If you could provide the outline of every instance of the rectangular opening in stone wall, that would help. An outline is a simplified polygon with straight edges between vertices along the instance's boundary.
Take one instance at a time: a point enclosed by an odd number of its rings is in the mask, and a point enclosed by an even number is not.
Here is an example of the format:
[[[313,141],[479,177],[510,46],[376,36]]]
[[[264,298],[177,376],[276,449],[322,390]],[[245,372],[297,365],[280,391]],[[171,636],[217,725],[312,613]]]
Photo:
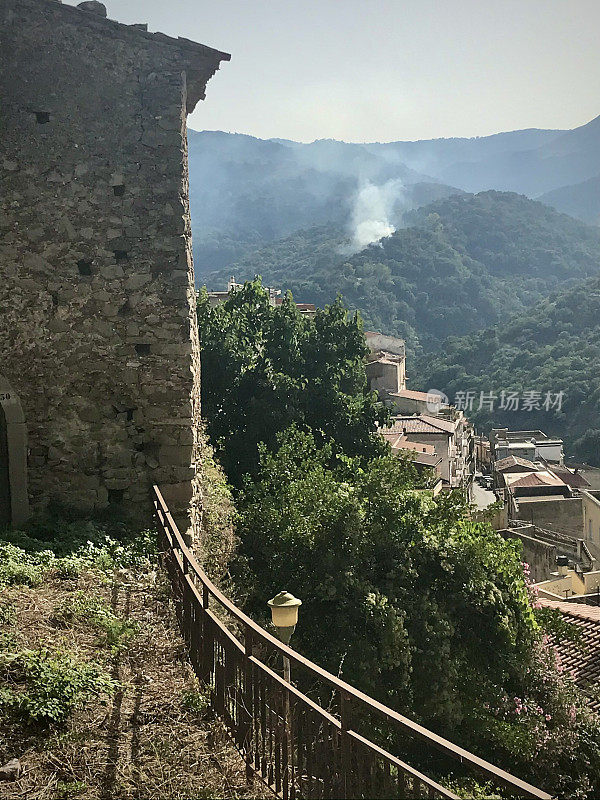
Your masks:
[[[92,262],[84,259],[77,261],[77,265],[80,275],[84,276],[88,276],[92,275]]]
[[[124,489],[109,489],[107,493],[108,495],[108,500],[109,504],[114,505],[120,505],[123,503],[124,495]]]
[[[119,262],[128,261],[129,259],[128,251],[122,250],[113,250],[116,262]]]
[[[125,186],[123,185],[115,185],[117,186],[113,186],[113,191],[115,196],[123,196],[125,192]]]
[[[46,124],[50,122],[50,113],[48,112],[37,111],[35,112],[36,119],[37,124]]]
[[[151,346],[149,343],[141,343],[135,345],[135,349],[138,355],[146,355],[150,354],[150,350]]]

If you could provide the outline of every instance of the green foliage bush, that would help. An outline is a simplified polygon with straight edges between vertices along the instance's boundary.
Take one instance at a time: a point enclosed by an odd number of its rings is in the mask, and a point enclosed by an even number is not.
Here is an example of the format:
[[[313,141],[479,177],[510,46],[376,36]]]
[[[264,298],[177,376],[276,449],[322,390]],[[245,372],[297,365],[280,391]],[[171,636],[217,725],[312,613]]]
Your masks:
[[[0,585],[25,585],[33,587],[40,585],[45,574],[54,560],[54,554],[50,551],[42,551],[32,554],[27,553],[17,546],[0,541]]]
[[[11,625],[14,621],[14,605],[11,601],[5,600],[0,600],[0,625]]]
[[[182,707],[191,712],[202,717],[207,715],[210,709],[210,697],[205,693],[200,692],[196,690],[191,690],[183,692],[181,699],[181,703]]]
[[[134,620],[122,619],[115,615],[103,598],[91,596],[81,590],[70,595],[54,608],[53,621],[66,626],[78,621],[85,621],[104,633],[104,644],[111,646],[123,646],[134,637],[140,627]]]
[[[54,723],[64,723],[72,711],[94,697],[107,697],[114,691],[116,684],[98,664],[80,660],[76,654],[65,650],[52,651],[42,648],[34,650],[24,650],[14,653],[0,653],[0,675],[5,685],[0,691],[0,707],[14,712],[29,722],[47,725]]]
[[[280,449],[273,455],[262,447],[260,480],[247,484],[239,502],[240,580],[247,579],[251,611],[263,615],[265,598],[285,588],[303,598],[302,623],[296,634],[298,646],[314,660],[381,700],[403,709],[411,708],[420,720],[450,729],[463,717],[472,697],[465,697],[465,670],[476,686],[508,673],[522,661],[536,631],[516,544],[506,541],[487,526],[469,521],[466,503],[453,495],[441,495],[434,500],[413,490],[414,474],[409,466],[390,454],[366,463],[345,457],[332,466],[332,446],[318,447],[312,435],[292,429],[280,436]],[[323,619],[336,619],[335,626],[322,625]]]
[[[94,569],[109,574],[121,568],[148,567],[156,557],[156,539],[154,531],[145,531],[134,537],[124,541],[113,539],[100,527],[88,523],[83,526],[67,527],[64,540],[42,539],[35,536],[57,533],[52,527],[37,529],[37,525],[26,532],[6,530],[0,534],[0,586],[19,584],[34,587],[40,585],[46,575],[51,574],[60,578],[77,578],[84,569]],[[83,535],[91,538],[82,539]]]
[[[239,500],[240,552],[233,571],[247,592],[249,611],[264,620],[266,598],[285,588],[303,600],[301,618],[293,640],[296,647],[313,660],[374,697],[521,776],[567,797],[595,797],[600,783],[600,730],[597,716],[589,714],[577,689],[559,670],[547,635],[534,615],[518,542],[505,540],[488,525],[470,520],[467,504],[457,492],[434,498],[415,491],[410,467],[389,454],[366,462],[344,456],[332,464],[332,446],[319,446],[310,434],[291,428],[279,437],[279,450],[274,453],[261,446],[261,467],[255,483],[248,479]],[[404,754],[416,764],[423,756],[422,748]],[[408,743],[395,738],[390,745],[401,753]],[[552,625],[542,614],[539,622]]]
[[[294,424],[311,431],[319,438],[333,440],[338,452],[356,456],[370,457],[384,451],[381,438],[375,434],[376,424],[386,420],[389,414],[368,390],[364,361],[367,351],[360,318],[349,315],[339,300],[318,313],[314,319],[303,318],[288,295],[279,306],[270,306],[268,293],[257,279],[234,293],[221,305],[211,309],[206,293],[201,293],[198,303],[198,315],[202,352],[202,402],[208,432],[230,482],[239,489],[244,474],[255,474],[258,464],[258,442],[273,447],[279,432]]]

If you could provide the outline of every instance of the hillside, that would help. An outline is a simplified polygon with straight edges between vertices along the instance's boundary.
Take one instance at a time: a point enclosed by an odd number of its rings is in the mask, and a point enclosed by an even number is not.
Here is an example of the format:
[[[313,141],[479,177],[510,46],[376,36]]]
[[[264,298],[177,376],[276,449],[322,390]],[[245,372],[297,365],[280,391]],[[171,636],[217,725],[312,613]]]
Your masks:
[[[482,428],[505,426],[517,429],[543,429],[546,433],[564,436],[570,454],[595,465],[600,465],[600,281],[595,279],[559,293],[541,302],[524,314],[515,316],[503,323],[474,335],[448,340],[439,354],[421,359],[415,371],[423,388],[439,388],[453,400],[459,391],[473,391],[477,399],[470,415]],[[501,411],[496,400],[493,416],[489,410],[478,410],[480,393],[500,395],[502,391],[517,391],[522,398],[525,392],[538,391],[537,400],[542,406],[547,392],[555,395],[563,391],[562,409]]]
[[[540,196],[539,200],[561,212],[568,214],[592,225],[600,225],[600,175],[577,184],[561,187]]]
[[[243,256],[252,247],[266,243],[295,231],[317,225],[331,224],[341,229],[350,228],[357,214],[365,214],[367,222],[373,212],[383,223],[397,224],[406,210],[458,191],[399,163],[370,152],[362,146],[325,140],[306,145],[261,140],[250,136],[217,132],[197,132],[189,130],[190,199],[194,229],[194,255],[198,274],[223,267]],[[366,206],[361,190],[376,187]]]
[[[169,584],[157,561],[154,531],[123,543],[112,539],[95,522],[55,522],[35,524],[29,533],[0,530],[0,765],[18,758],[19,768],[10,780],[0,783],[2,800],[104,800],[111,797],[132,800],[216,797],[222,798],[267,797],[267,790],[258,785],[248,787],[244,763],[210,709],[208,697],[194,675],[177,622]]]
[[[487,188],[515,191],[534,197],[557,188],[586,180],[600,172],[600,116],[585,125],[550,138],[537,147],[496,154],[477,161],[459,162],[447,166],[435,174],[438,179],[458,185],[470,191],[476,191]]]
[[[346,256],[348,241],[338,230],[320,227],[300,232],[256,250],[230,268],[238,280],[261,274],[266,284],[291,289],[296,300],[324,305],[341,292],[349,306],[361,310],[367,326],[405,337],[413,348],[435,349],[447,335],[461,335],[487,327],[538,302],[552,290],[600,272],[600,232],[538,203],[514,194],[487,192],[476,195],[452,196],[405,215],[407,226],[352,256]],[[230,269],[210,276],[208,284],[211,289],[225,285]]]
[[[584,183],[600,173],[600,117],[572,131],[529,129],[480,137],[360,144],[323,139],[307,144],[282,139],[262,140],[251,136],[214,131],[189,131],[189,163],[196,269],[198,276],[226,267],[244,258],[252,250],[298,231],[329,224],[349,234],[363,222],[371,233],[370,242],[386,234],[386,228],[397,227],[404,212],[461,191],[476,192],[492,189],[522,193],[546,202],[596,225],[599,217],[595,210],[600,203],[597,185]],[[545,195],[560,190],[558,197]]]

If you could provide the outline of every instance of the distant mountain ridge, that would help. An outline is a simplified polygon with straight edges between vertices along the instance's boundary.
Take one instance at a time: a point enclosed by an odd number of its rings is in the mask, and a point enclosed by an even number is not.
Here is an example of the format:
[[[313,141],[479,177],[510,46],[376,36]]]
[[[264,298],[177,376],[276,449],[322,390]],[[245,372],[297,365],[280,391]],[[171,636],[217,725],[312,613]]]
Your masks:
[[[595,210],[600,204],[600,180],[588,182],[600,173],[600,116],[587,124],[569,131],[534,129],[501,133],[486,137],[358,144],[325,139],[306,144],[280,139],[262,140],[251,136],[213,131],[189,131],[190,186],[196,268],[199,275],[233,264],[255,248],[301,230],[324,225],[336,226],[342,235],[352,232],[365,187],[373,194],[374,231],[397,227],[404,212],[460,192],[478,192],[490,189],[512,191],[541,199],[589,222],[597,222]]]
[[[600,174],[585,181],[576,184],[555,189],[540,196],[539,200],[561,212],[565,213],[596,226],[600,226]]]

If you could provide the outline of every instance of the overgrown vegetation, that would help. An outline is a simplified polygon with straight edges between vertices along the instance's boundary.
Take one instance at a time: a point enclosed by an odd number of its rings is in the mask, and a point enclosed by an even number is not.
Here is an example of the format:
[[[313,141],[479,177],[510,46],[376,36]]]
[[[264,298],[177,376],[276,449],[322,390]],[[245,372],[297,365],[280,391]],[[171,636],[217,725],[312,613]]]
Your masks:
[[[273,379],[269,356],[276,344],[264,335],[280,317],[266,307],[267,297],[256,283],[231,296],[220,315],[208,316],[215,330],[204,340],[205,349],[215,346],[220,355],[220,401],[204,404],[209,430],[225,431],[223,419],[238,426],[230,447],[245,441],[246,425],[257,457],[228,461],[227,439],[219,440],[220,450],[240,487],[237,492],[239,550],[231,570],[250,612],[265,622],[265,598],[285,588],[304,600],[294,644],[307,656],[380,700],[547,790],[569,797],[594,797],[600,788],[600,729],[597,717],[589,711],[570,679],[560,672],[548,634],[563,635],[554,618],[534,611],[518,541],[505,541],[483,520],[477,521],[461,493],[432,495],[419,489],[413,467],[382,449],[347,448],[335,425],[307,425],[312,413],[297,414],[295,385],[305,386],[306,404],[321,402],[308,359],[294,361],[296,340],[292,338],[293,383],[281,369]],[[356,431],[362,426],[358,442],[369,442],[374,417],[340,417]],[[386,742],[418,764],[423,750],[408,751],[406,741]],[[242,397],[269,420],[256,422],[243,408]],[[364,364],[354,360],[356,387],[364,382]],[[291,412],[270,417],[271,409],[283,409],[289,396]],[[335,382],[344,371],[339,361],[330,366]],[[339,344],[327,350],[329,359],[344,351]],[[239,474],[245,463],[253,464],[242,482]],[[289,341],[279,326],[279,347]],[[296,322],[290,329],[301,337],[303,327]],[[275,392],[278,386],[292,387],[288,394]],[[235,358],[239,340],[245,357]],[[338,300],[336,314],[344,313]]]
[[[201,293],[198,304],[203,369],[202,402],[209,435],[230,482],[239,489],[244,474],[255,474],[258,466],[258,443],[274,446],[277,434],[294,423],[311,432],[322,441],[332,439],[336,452],[368,458],[384,451],[381,439],[375,434],[376,424],[387,419],[387,412],[368,390],[363,359],[367,352],[360,320],[357,315],[349,315],[339,299],[310,319],[302,317],[289,295],[280,306],[270,306],[268,294],[257,279],[230,296],[225,303],[211,309],[206,293]]]
[[[34,650],[26,649],[13,653],[0,653],[0,681],[15,688],[0,688],[0,708],[18,713],[28,722],[47,724],[65,722],[71,713],[93,697],[108,696],[114,692],[115,683],[98,664],[81,660],[72,652],[61,650],[50,651],[44,648]]]
[[[133,532],[118,524],[106,525],[57,517],[35,519],[26,531],[0,531],[0,764],[18,756],[24,768],[20,779],[2,785],[1,797],[12,800],[35,796],[39,800],[103,800],[108,797],[175,800],[192,797],[232,797],[263,796],[262,789],[247,790],[243,765],[210,711],[207,697],[186,661],[184,646],[178,631],[167,583],[157,570],[155,531]]]
[[[81,621],[88,623],[103,633],[103,644],[115,647],[124,645],[135,635],[140,626],[135,622],[127,619],[122,619],[115,615],[105,600],[97,596],[92,596],[81,591],[77,591],[63,599],[55,608],[53,614],[53,620],[62,626],[68,626]]]
[[[482,428],[501,427],[530,430],[539,428],[549,434],[563,436],[571,453],[590,464],[600,466],[600,432],[597,428],[600,417],[600,280],[596,279],[547,299],[525,314],[510,318],[502,324],[474,335],[449,340],[441,354],[422,359],[416,369],[426,387],[437,387],[453,399],[458,391],[471,392],[475,400],[472,411],[467,412]],[[533,391],[538,392],[529,410],[504,410],[499,407],[502,390],[506,397],[511,392],[522,398]],[[554,398],[562,391],[561,408],[543,408],[547,392]],[[478,408],[482,391],[486,397],[492,393],[497,397],[493,413],[486,404]]]

